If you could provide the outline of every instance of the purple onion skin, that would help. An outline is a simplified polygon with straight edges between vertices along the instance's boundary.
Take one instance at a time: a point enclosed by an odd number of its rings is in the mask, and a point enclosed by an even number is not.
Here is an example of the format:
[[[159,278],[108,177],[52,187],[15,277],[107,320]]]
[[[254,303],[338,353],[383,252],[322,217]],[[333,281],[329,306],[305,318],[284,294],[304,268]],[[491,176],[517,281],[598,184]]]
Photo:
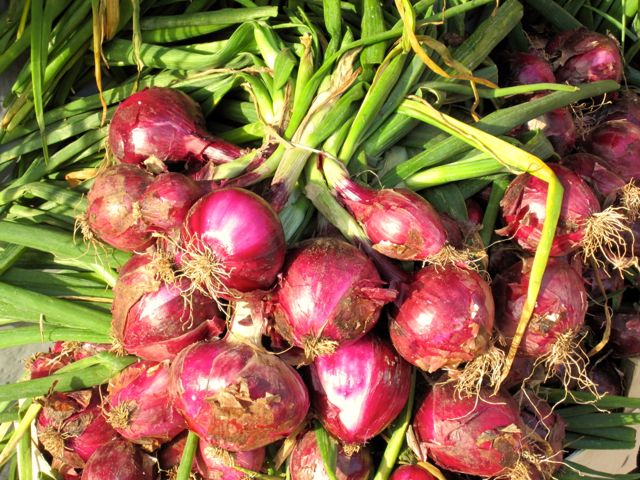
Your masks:
[[[598,393],[602,395],[608,395],[621,396],[625,395],[622,375],[613,362],[609,360],[605,360],[594,365],[589,369],[588,375],[595,385]]]
[[[518,413],[518,407],[513,397],[502,391],[494,395],[492,390],[483,389],[478,397],[474,396],[461,398],[456,394],[452,383],[436,384],[419,407],[414,417],[413,426],[421,452],[421,461],[427,461],[427,455],[440,467],[456,472],[485,477],[493,477],[514,466],[523,451],[523,425]]]
[[[146,189],[141,199],[141,211],[143,219],[153,230],[161,232],[170,232],[181,227],[191,206],[205,193],[205,189],[195,181],[183,174],[170,172],[157,175]]]
[[[187,348],[180,353],[172,364],[170,390],[178,409],[184,417],[190,429],[215,446],[232,451],[247,451],[261,447],[287,436],[301,424],[309,408],[309,397],[306,387],[297,372],[274,355],[259,350],[253,346],[224,340],[211,343],[203,342]]]
[[[640,127],[624,120],[608,121],[600,125],[591,132],[587,146],[588,151],[602,158],[603,162],[611,171],[620,176],[625,184],[640,177]]]
[[[617,174],[607,167],[605,161],[599,156],[587,153],[576,153],[564,157],[560,163],[570,169],[588,183],[589,183],[602,202],[613,200],[616,195],[625,185],[625,181]]]
[[[224,452],[221,456],[218,448],[212,446],[205,441],[200,439],[196,459],[198,471],[204,480],[245,480],[248,476],[244,473],[234,468],[234,465],[249,470],[256,472],[260,471],[264,462],[266,451],[264,447],[256,448],[258,449],[242,452]]]
[[[310,367],[314,406],[320,420],[326,430],[345,444],[361,445],[381,432],[398,416],[405,404],[409,395],[411,367],[393,349],[390,345],[374,336],[368,335],[353,343],[339,347],[334,354],[317,357]]]
[[[180,464],[186,443],[188,432],[186,430],[178,435],[170,441],[163,445],[158,451],[157,455],[160,468],[164,471],[170,471],[177,468]],[[192,471],[195,471],[196,466],[194,458]]]
[[[621,97],[614,101],[613,104],[607,107],[606,112],[602,120],[602,123],[610,121],[624,120],[640,127],[640,98],[634,93],[630,91],[622,93]]]
[[[298,442],[291,454],[289,468],[292,480],[329,480],[318,444],[315,431],[308,431]],[[370,453],[365,447],[350,456],[346,455],[340,446],[337,453],[335,476],[337,480],[368,480],[373,472],[373,462]]]
[[[519,52],[512,55],[509,62],[510,70],[509,74],[510,80],[509,84],[516,85],[523,85],[541,83],[555,83],[555,76],[551,65],[546,60],[535,54],[522,52]]]
[[[425,469],[417,465],[402,465],[394,470],[393,474],[391,475],[390,480],[438,480],[433,476]]]
[[[528,122],[527,126],[529,130],[541,130],[544,135],[549,139],[558,155],[562,156],[567,154],[574,149],[577,139],[577,130],[573,116],[571,112],[568,108],[564,107],[550,111]],[[543,94],[532,95],[531,100],[536,99],[546,96],[545,92]]]
[[[403,358],[414,365],[428,372],[433,372],[441,368],[456,368],[460,363],[469,361],[487,349],[492,334],[495,311],[491,289],[485,280],[475,272],[454,266],[436,267],[425,267],[417,272],[400,307],[396,316],[390,322],[390,335],[394,346]]]
[[[108,139],[110,149],[117,160],[123,163],[139,165],[150,157],[154,157],[164,162],[188,162],[203,163],[209,161],[222,163],[241,156],[243,152],[239,147],[212,137],[204,128],[204,118],[198,104],[183,92],[174,89],[153,87],[143,90],[130,96],[118,106],[110,125]]]
[[[528,174],[521,174],[511,182],[501,202],[505,227],[497,232],[502,235],[512,236],[522,248],[530,252],[535,252],[540,240],[543,224],[546,217],[546,199],[548,187],[547,183]],[[562,165],[549,165],[557,176],[564,189],[561,211],[551,249],[550,256],[563,256],[577,249],[584,237],[585,223],[592,214],[600,211],[599,203],[595,195],[583,179]]]
[[[560,415],[554,412],[550,405],[546,402],[538,397],[532,392],[528,392],[527,396],[515,394],[520,401],[520,414],[523,421],[530,431],[535,432],[539,438],[546,440],[554,453],[551,458],[554,463],[549,463],[547,467],[552,467],[552,471],[557,470],[561,465],[563,457],[563,448],[565,436],[565,430],[566,424]]]
[[[382,281],[373,262],[357,248],[341,240],[329,237],[307,240],[289,251],[278,290],[274,313],[278,328],[295,346],[304,347],[307,341],[320,338],[335,341],[341,344],[356,340],[366,334],[378,320],[382,307],[396,298],[396,291],[381,288]]]
[[[640,314],[636,313],[615,313],[612,322],[612,328],[610,341],[613,347],[612,350],[616,356],[625,358],[640,356]]]
[[[604,35],[584,29],[578,29],[560,33],[546,45],[546,53],[557,58],[554,63],[557,67],[555,71],[555,75],[558,82],[576,85],[583,83],[605,80],[613,80],[619,83],[622,77],[623,63],[618,46],[614,40]]]
[[[116,440],[106,444],[101,447],[92,455],[83,471],[81,480],[154,480],[154,462],[149,456],[145,454],[136,446],[124,440]]]
[[[543,277],[540,290],[529,326],[523,337],[519,354],[536,358],[548,353],[559,336],[571,331],[578,331],[583,327],[588,304],[586,291],[581,277],[572,267],[562,260],[550,258]],[[494,279],[493,290],[497,309],[496,322],[498,328],[509,342],[515,332],[527,294],[532,258],[528,258],[510,268]]]
[[[188,279],[181,279],[174,284],[165,283],[156,279],[156,273],[150,255],[135,255],[120,269],[120,275],[114,289],[113,316],[112,329],[115,337],[129,353],[137,355],[146,360],[159,362],[172,359],[184,348],[196,342],[222,333],[225,327],[225,320],[221,317],[214,301],[197,291],[185,297],[189,284]]]
[[[225,288],[245,292],[260,289],[267,289],[273,284],[284,263],[286,247],[283,229],[278,216],[268,204],[257,195],[247,190],[238,188],[223,188],[207,194],[198,200],[191,208],[185,220],[181,236],[183,247],[187,253],[208,250],[226,273],[220,280]]]
[[[446,233],[438,213],[423,197],[407,189],[386,189],[376,190],[361,186],[346,178],[337,182],[334,186],[340,199],[362,227],[372,244],[374,249],[386,256],[400,260],[425,260],[439,252],[447,240]]]
[[[117,432],[131,442],[143,445],[152,450],[172,439],[186,429],[186,423],[176,409],[173,400],[169,395],[168,387],[169,379],[169,367],[167,363],[154,364],[147,362],[139,362],[128,367],[110,381],[109,386],[109,394],[107,398],[108,409],[110,413],[124,407],[130,412],[126,421],[127,425],[112,423]]]
[[[151,183],[152,177],[142,169],[129,165],[117,165],[106,170],[97,177],[87,197],[88,203],[86,217],[88,225],[93,233],[102,241],[116,248],[127,251],[143,251],[155,242],[139,212],[139,202],[147,186]]]

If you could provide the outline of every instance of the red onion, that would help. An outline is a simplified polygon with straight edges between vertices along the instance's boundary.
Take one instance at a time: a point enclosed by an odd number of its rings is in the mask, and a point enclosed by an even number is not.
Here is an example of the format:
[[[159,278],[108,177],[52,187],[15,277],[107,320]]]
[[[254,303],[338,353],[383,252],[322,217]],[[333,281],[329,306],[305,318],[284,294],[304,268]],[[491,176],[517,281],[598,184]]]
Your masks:
[[[635,124],[636,126],[640,126],[640,99],[637,94],[636,94],[628,90],[622,93],[621,97],[616,100],[612,104],[607,107],[602,122],[617,120],[623,120]]]
[[[152,458],[144,453],[136,446],[124,440],[115,440],[104,445],[97,450],[91,457],[87,463],[82,475],[82,480],[154,480],[154,462]]]
[[[181,236],[183,253],[180,261],[186,275],[190,278],[201,288],[213,296],[218,296],[232,290],[243,292],[269,288],[274,282],[284,263],[286,245],[282,226],[276,213],[263,199],[250,191],[238,188],[223,188],[205,195],[193,205],[186,218]]]
[[[433,372],[441,368],[455,368],[461,363],[469,361],[486,350],[489,346],[494,320],[494,305],[490,287],[476,272],[454,266],[435,267],[431,266],[419,270],[410,285],[404,301],[400,306],[397,314],[390,322],[390,333],[394,348],[409,362],[428,372]]]
[[[508,474],[517,468],[521,455],[525,452],[524,435],[524,426],[518,414],[518,406],[509,394],[501,391],[492,396],[492,391],[483,388],[479,397],[471,396],[461,398],[455,392],[453,383],[436,384],[417,410],[413,422],[413,429],[418,441],[421,460],[426,461],[428,455],[438,466],[455,472],[486,477]]]
[[[394,470],[393,474],[391,475],[390,480],[437,480],[434,476],[429,473],[426,469],[417,465],[402,465]]]
[[[567,335],[575,337],[583,326],[587,307],[587,297],[582,278],[564,261],[551,258],[547,265],[531,320],[522,340],[519,352],[523,355],[539,358],[552,353],[558,339]],[[498,329],[510,340],[515,332],[527,294],[532,258],[528,258],[510,268],[494,279],[493,289],[497,310],[496,320]]]
[[[201,293],[189,288],[191,284],[188,279],[182,278],[172,283],[160,282],[151,254],[133,256],[122,268],[117,282],[114,288],[113,316],[112,329],[114,336],[127,352],[137,355],[147,360],[160,361],[174,358],[176,354],[188,345],[211,336],[219,335],[225,329],[225,321],[220,315],[215,302]]]
[[[291,480],[329,480],[318,444],[315,431],[308,431],[297,443],[290,456],[289,469]],[[342,447],[339,446],[336,458],[335,479],[340,480],[368,480],[373,472],[373,462],[370,454],[366,448],[362,448],[357,452],[347,456]]]
[[[197,469],[204,480],[244,480],[248,478],[246,474],[234,468],[236,466],[252,471],[259,472],[262,468],[264,461],[266,452],[264,447],[244,452],[229,452],[209,444],[204,440],[199,440],[199,449],[197,455]]]
[[[141,211],[144,221],[155,230],[163,232],[179,228],[182,224],[189,210],[196,200],[204,194],[204,190],[199,184],[188,177],[179,173],[164,173],[155,177],[151,183],[146,189],[141,199]]]
[[[111,428],[102,414],[100,396],[96,390],[82,390],[68,393],[53,393],[46,399],[43,409],[37,419],[38,436],[43,445],[56,461],[71,468],[83,468],[85,463],[98,448],[106,443],[119,437],[115,430]]]
[[[190,429],[207,441],[225,450],[238,451],[252,450],[286,437],[296,429],[305,418],[309,405],[309,397],[306,387],[297,372],[274,355],[264,351],[260,345],[262,322],[246,305],[237,303],[231,330],[223,340],[211,343],[203,342],[188,347],[177,356],[172,365],[170,390],[176,401],[177,407],[184,417]]]
[[[513,54],[509,60],[510,72],[509,70],[510,83],[514,85],[523,85],[541,83],[555,83],[556,79],[551,65],[546,60],[535,54],[522,52],[518,52]]]
[[[234,159],[242,155],[243,151],[238,147],[211,136],[205,129],[203,116],[198,104],[183,92],[169,88],[153,87],[138,92],[130,96],[119,105],[111,121],[108,140],[111,151],[118,161],[131,164],[141,164],[151,156],[163,162],[188,162],[203,163],[209,161],[221,163]]]
[[[143,446],[150,451],[156,449],[159,445],[167,442],[176,436],[186,428],[186,424],[174,406],[168,390],[169,376],[169,366],[165,363],[153,364],[149,362],[139,362],[128,367],[110,380],[107,404],[109,423],[126,439]]]
[[[163,472],[167,472],[170,479],[174,478],[182,458],[188,435],[188,431],[184,431],[173,439],[162,446],[158,451],[157,455],[159,467]],[[196,467],[194,458],[192,469],[195,472]]]
[[[640,127],[624,120],[618,120],[604,123],[598,126],[590,133],[588,147],[590,152],[601,157],[605,165],[622,178],[625,183],[629,182],[634,179],[640,179]]]
[[[556,153],[562,156],[570,152],[575,146],[577,139],[577,130],[572,113],[567,107],[562,107],[548,112],[527,122],[527,127],[530,131],[541,130],[543,134],[552,144]],[[532,100],[544,97],[546,93],[531,96]]]
[[[360,224],[376,250],[389,257],[401,260],[425,260],[439,253],[447,240],[445,231],[438,213],[423,197],[407,189],[386,189],[376,190],[362,186],[352,181],[343,167],[332,160],[326,158],[323,163],[325,176],[340,200]]]
[[[522,248],[534,253],[540,241],[542,226],[546,216],[547,183],[529,174],[521,174],[511,182],[501,202],[506,227],[497,232],[502,235],[513,236]],[[561,256],[571,252],[578,248],[585,237],[586,224],[592,215],[600,211],[598,200],[583,180],[565,167],[558,165],[550,165],[564,189],[561,211],[551,250],[551,256]]]
[[[484,214],[484,210],[480,204],[476,201],[471,198],[465,201],[466,206],[468,215],[469,222],[476,225],[482,225]],[[448,243],[453,243],[450,239]],[[444,218],[444,215],[441,217]]]
[[[118,249],[129,251],[141,251],[152,245],[154,241],[141,215],[139,202],[143,193],[151,181],[153,177],[141,169],[130,165],[117,165],[106,170],[97,177],[87,197],[88,201],[86,216],[87,225],[93,234],[106,243]]]
[[[318,354],[332,353],[338,345],[356,340],[368,332],[378,320],[382,306],[395,298],[397,292],[381,288],[382,281],[372,261],[357,248],[341,240],[333,238],[319,238],[303,242],[289,252],[277,293],[277,302],[275,306],[275,315],[278,329],[292,344],[304,348],[308,358],[312,359]]]
[[[410,387],[410,366],[393,349],[390,345],[374,336],[368,335],[353,343],[341,346],[332,355],[318,356],[310,367],[314,405],[319,418],[326,430],[345,444],[351,450],[382,432],[400,413],[408,398]]]
[[[614,355],[621,357],[635,357],[640,356],[640,314],[636,313],[614,313],[612,321],[612,328],[610,340]]]
[[[623,70],[623,61],[617,44],[615,40],[604,35],[581,28],[560,33],[547,44],[546,53],[556,58],[553,63],[556,68],[555,75],[558,82],[576,85],[587,82],[594,82],[604,80],[613,80],[620,83]]]
[[[577,153],[563,157],[561,163],[565,166],[570,169],[593,187],[594,191],[598,195],[602,202],[610,203],[619,192],[625,185],[625,181],[618,175],[609,169],[602,158],[588,153]]]
[[[623,396],[625,395],[624,383],[622,373],[613,361],[607,359],[605,360],[600,360],[596,363],[590,366],[588,374],[589,376],[597,387],[597,392],[602,396],[606,395]]]

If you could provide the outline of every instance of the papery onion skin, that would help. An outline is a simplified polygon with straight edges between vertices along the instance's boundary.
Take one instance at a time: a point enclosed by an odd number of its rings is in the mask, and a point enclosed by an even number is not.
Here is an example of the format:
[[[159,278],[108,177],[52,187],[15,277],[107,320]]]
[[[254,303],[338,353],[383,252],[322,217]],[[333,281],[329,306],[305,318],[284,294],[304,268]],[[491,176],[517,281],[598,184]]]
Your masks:
[[[390,478],[390,480],[437,480],[434,476],[430,474],[427,470],[417,465],[402,465],[395,469]]]
[[[117,165],[106,170],[97,177],[87,197],[88,203],[86,215],[87,225],[99,239],[116,248],[127,251],[143,251],[155,242],[140,212],[139,201],[147,187],[151,182],[152,176],[141,169],[131,165]]]
[[[529,325],[522,339],[519,354],[537,358],[549,353],[558,337],[569,332],[578,332],[583,326],[588,305],[586,291],[581,277],[571,266],[562,260],[550,258],[547,264],[540,289]],[[495,302],[497,307],[496,326],[509,342],[515,333],[527,292],[533,259],[528,257],[494,278],[493,289]]]
[[[326,470],[318,444],[315,431],[308,431],[298,441],[290,456],[289,469],[292,480],[330,480]],[[337,480],[368,480],[373,472],[373,462],[368,449],[363,448],[349,456],[345,454],[343,448],[338,446],[335,475]]]
[[[124,440],[115,440],[104,445],[97,450],[88,461],[81,478],[83,480],[151,480],[155,479],[154,472],[154,462],[151,457],[145,454],[136,446]]]
[[[520,246],[531,253],[535,252],[540,240],[543,224],[546,217],[546,202],[548,187],[546,182],[526,173],[518,176],[509,185],[501,202],[505,227],[497,232],[501,235],[513,236]],[[599,201],[583,179],[565,167],[554,164],[549,166],[557,176],[564,189],[561,211],[551,249],[550,256],[563,256],[577,249],[584,237],[586,221],[595,213],[600,211]]]
[[[389,344],[370,334],[355,342],[339,347],[334,354],[317,357],[309,367],[313,394],[312,398],[318,417],[326,430],[345,444],[361,445],[381,432],[398,416],[405,404],[409,395],[411,366],[401,358]]]
[[[237,451],[252,450],[286,437],[303,422],[309,407],[309,397],[306,387],[297,372],[273,355],[246,344],[230,342],[226,339],[218,342],[201,342],[185,349],[177,356],[172,365],[170,390],[176,401],[176,406],[182,414],[191,430],[214,445],[226,450]]]
[[[403,358],[414,365],[428,372],[433,372],[441,368],[456,368],[460,363],[469,361],[485,351],[489,346],[493,328],[495,310],[491,289],[485,280],[475,272],[451,265],[441,267],[429,266],[418,271],[410,284],[403,303],[398,307],[398,312],[390,322],[390,335],[394,346]]]
[[[546,53],[556,58],[554,65],[556,65],[555,75],[558,82],[576,85],[583,83],[605,80],[613,80],[620,83],[623,71],[623,61],[618,46],[614,40],[604,35],[581,28],[560,33],[546,45]]]
[[[173,400],[169,395],[168,387],[169,379],[169,367],[167,363],[154,364],[150,362],[139,362],[128,367],[110,380],[107,402],[110,423],[122,436],[128,440],[146,447],[150,450],[154,450],[160,445],[167,442],[175,437],[186,428],[186,423],[175,407]]]
[[[582,152],[568,155],[561,159],[561,163],[578,175],[584,180],[591,185],[601,201],[607,201],[614,198],[617,194],[625,185],[625,181],[617,174],[612,171],[601,157],[587,153]]]
[[[179,173],[167,172],[156,176],[146,189],[140,201],[142,218],[154,230],[161,232],[168,232],[180,228],[191,206],[205,193],[205,189],[198,183],[186,176]]]
[[[224,451],[207,443],[206,440],[200,439],[196,459],[198,471],[204,480],[244,480],[248,478],[247,474],[233,467],[236,466],[255,472],[260,472],[265,459],[266,451],[264,447],[244,452],[230,452]]]
[[[181,236],[182,247],[186,256],[208,252],[223,273],[218,280],[222,285],[222,290],[228,289],[246,292],[258,289],[267,289],[273,284],[284,263],[286,248],[284,233],[278,217],[271,207],[259,196],[247,190],[239,188],[223,188],[207,194],[198,200],[191,208],[185,220]]]
[[[617,120],[623,120],[632,123],[637,126],[640,126],[640,99],[637,94],[636,94],[628,90],[621,94],[621,97],[617,99],[610,105],[606,109],[601,123]]]
[[[640,127],[624,120],[617,120],[603,123],[590,132],[589,140],[587,145],[588,151],[602,158],[605,165],[622,178],[625,183],[635,179],[640,179]]]
[[[130,96],[119,105],[111,121],[108,138],[110,150],[117,160],[123,163],[139,165],[150,157],[166,162],[189,162],[203,163],[207,161],[222,163],[241,156],[243,151],[236,146],[212,137],[204,128],[204,118],[198,104],[187,95],[179,90],[161,87],[154,87],[142,90]]]
[[[119,277],[114,289],[113,314],[112,329],[114,336],[127,352],[137,355],[146,360],[157,361],[170,360],[184,348],[200,340],[218,335],[225,329],[225,323],[214,301],[198,291],[189,292],[190,280],[182,278],[173,283],[160,282],[151,254],[135,255],[121,268]]]
[[[395,299],[396,292],[381,287],[382,281],[373,262],[362,252],[355,247],[341,240],[329,237],[308,240],[299,244],[288,252],[286,262],[278,288],[274,311],[278,329],[296,346],[303,347],[315,339],[331,340],[341,344],[356,340],[368,332],[377,322],[383,305]]]
[[[507,393],[501,391],[493,395],[493,391],[483,388],[478,396],[461,397],[456,393],[453,383],[437,383],[419,407],[414,417],[413,426],[421,453],[420,460],[427,461],[427,455],[440,467],[456,472],[485,477],[491,477],[504,473],[515,466],[523,450],[524,427],[518,413],[518,407],[513,398]]]

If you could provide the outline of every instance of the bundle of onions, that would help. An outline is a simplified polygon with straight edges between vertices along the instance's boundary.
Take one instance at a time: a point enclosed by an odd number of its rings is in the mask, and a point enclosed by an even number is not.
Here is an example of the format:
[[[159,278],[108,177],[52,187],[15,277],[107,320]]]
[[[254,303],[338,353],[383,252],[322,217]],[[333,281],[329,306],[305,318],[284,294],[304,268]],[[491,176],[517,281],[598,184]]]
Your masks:
[[[534,368],[538,365],[545,365],[547,376],[554,375],[559,365],[563,366],[563,384],[568,385],[575,377],[585,389],[593,384],[588,378],[584,367],[585,355],[579,347],[587,309],[587,297],[582,278],[572,267],[563,260],[550,258],[547,265],[531,320],[520,345],[519,354],[535,359]],[[494,279],[493,290],[497,307],[496,325],[509,342],[515,333],[527,292],[533,259],[528,258],[513,266]]]
[[[181,232],[179,263],[184,275],[193,282],[194,287],[213,297],[224,296],[236,296],[240,293],[269,288],[274,282],[283,265],[286,251],[284,232],[278,216],[269,205],[259,196],[247,190],[238,188],[223,188],[207,194],[198,200],[189,211]],[[247,229],[250,225],[251,231],[250,236]]]
[[[468,396],[462,397],[458,396],[452,383],[441,383],[435,385],[419,407],[413,419],[413,429],[417,439],[420,459],[425,462],[429,456],[439,467],[456,472],[484,477],[503,476],[507,478],[529,479],[531,464],[523,459],[534,458],[525,439],[526,435],[524,425],[519,415],[517,403],[508,393],[500,391],[495,394],[487,389],[482,390],[479,397]]]
[[[560,214],[550,252],[550,256],[564,256],[581,248],[584,258],[598,260],[601,256],[616,268],[624,268],[629,264],[625,257],[627,246],[623,233],[629,230],[626,224],[627,219],[623,209],[610,207],[602,211],[595,195],[583,179],[565,167],[555,164],[549,166],[557,176],[564,190]],[[518,176],[510,184],[501,202],[505,227],[497,232],[502,235],[512,236],[522,248],[533,253],[540,242],[542,226],[546,216],[546,199],[548,187],[547,183],[527,173]]]
[[[154,177],[136,166],[123,164],[108,168],[97,177],[87,197],[88,203],[85,219],[81,221],[85,238],[92,238],[92,234],[109,245],[122,250],[131,251],[143,251],[155,242],[142,216],[139,201]]]
[[[494,304],[490,288],[486,281],[474,271],[449,265],[442,267],[426,267],[418,271],[409,286],[404,299],[395,317],[391,319],[389,328],[392,342],[397,351],[409,362],[428,372],[433,372],[441,368],[454,369],[461,363],[469,361],[486,351],[490,343],[494,320]]]
[[[362,227],[375,250],[391,258],[402,260],[415,260],[422,261],[434,259],[442,250],[447,240],[446,232],[438,213],[423,197],[408,189],[385,189],[377,190],[362,186],[351,180],[344,166],[330,158],[324,158],[323,163],[323,170],[328,183],[341,201]]]
[[[289,470],[292,480],[327,480],[331,478],[327,473],[323,459],[318,444],[316,432],[312,430],[305,433],[298,441],[290,456],[289,465]],[[366,480],[371,477],[373,470],[373,462],[368,449],[362,448],[357,452],[347,456],[342,447],[338,447],[335,464],[335,480]]]
[[[159,361],[172,359],[185,347],[200,340],[219,335],[225,329],[225,321],[220,315],[215,302],[200,292],[190,288],[191,283],[188,279],[182,278],[169,282],[160,281],[153,254],[135,255],[121,268],[120,275],[114,289],[112,332],[116,340],[127,352],[137,355],[146,360]]]
[[[140,165],[150,160],[171,163],[176,162],[201,164],[206,162],[223,163],[241,156],[243,152],[239,147],[211,136],[205,129],[203,116],[198,104],[182,91],[169,88],[155,87],[145,89],[130,96],[119,105],[112,118],[109,129],[108,141],[110,149],[117,160],[123,163]]]
[[[288,436],[303,422],[309,407],[309,394],[299,374],[276,356],[268,353],[261,347],[262,316],[246,302],[236,302],[232,325],[224,340],[213,342],[201,342],[186,348],[177,356],[172,365],[169,389],[190,429],[211,444],[226,450],[237,451],[253,450]]]
[[[175,437],[187,427],[184,420],[176,410],[168,392],[169,372],[169,367],[167,363],[154,364],[150,362],[139,362],[128,367],[109,381],[109,393],[106,400],[109,423],[126,439],[142,446],[149,451],[154,450]]]
[[[339,345],[357,340],[369,331],[377,322],[383,305],[395,299],[396,291],[381,288],[382,281],[372,261],[357,248],[339,239],[327,237],[314,239],[303,242],[288,252],[286,262],[277,291],[274,313],[279,331],[294,345],[304,348],[307,359],[312,360],[318,355],[333,353]]]
[[[321,422],[325,429],[344,444],[345,451],[349,454],[357,451],[362,444],[382,432],[400,413],[408,398],[410,387],[410,365],[399,356],[390,345],[370,334],[355,342],[339,347],[334,354],[317,357],[310,368],[314,407]]]
[[[240,467],[244,469],[256,472],[260,471],[265,460],[266,450],[262,447],[253,450],[238,452],[229,452],[210,444],[205,440],[200,439],[198,447],[198,451],[196,459],[198,471],[204,480],[244,480],[248,475],[234,467]]]
[[[88,461],[82,475],[81,480],[103,480],[107,479],[122,480],[151,480],[155,479],[154,472],[154,460],[148,455],[142,452],[138,447],[131,443],[124,440],[114,440],[100,447],[91,457]]]

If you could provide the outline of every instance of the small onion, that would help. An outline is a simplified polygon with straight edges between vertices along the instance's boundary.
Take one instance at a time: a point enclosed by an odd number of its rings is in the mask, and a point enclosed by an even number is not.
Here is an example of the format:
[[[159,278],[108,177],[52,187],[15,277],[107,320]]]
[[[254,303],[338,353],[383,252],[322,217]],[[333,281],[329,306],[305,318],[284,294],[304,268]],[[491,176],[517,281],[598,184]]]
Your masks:
[[[635,357],[640,356],[640,314],[636,313],[626,313],[620,312],[613,315],[611,336],[610,341],[613,347],[612,351],[614,355],[625,358],[630,357]]]
[[[494,320],[494,302],[489,285],[476,272],[450,265],[442,267],[429,266],[418,271],[410,285],[396,316],[390,322],[390,335],[395,348],[407,361],[428,372],[433,372],[441,368],[456,368],[460,363],[469,361],[486,350],[489,346]]]
[[[128,251],[141,251],[152,245],[154,241],[141,215],[139,202],[145,190],[150,183],[153,177],[141,169],[130,165],[117,165],[106,170],[97,177],[87,197],[88,203],[86,215],[87,226],[99,239],[116,248]]]
[[[220,315],[215,302],[201,293],[190,289],[191,282],[187,278],[182,278],[173,283],[166,283],[157,279],[158,275],[151,254],[133,256],[122,268],[117,282],[114,288],[113,317],[112,328],[114,336],[127,352],[137,355],[146,360],[159,361],[171,359],[185,347],[205,338],[218,335],[224,330],[225,322]]]
[[[289,469],[291,480],[330,480],[326,470],[318,444],[315,431],[308,431],[297,443],[290,456]],[[368,480],[373,472],[373,463],[370,453],[365,447],[351,455],[347,455],[342,447],[338,447],[334,474],[337,480]]]
[[[349,447],[358,446],[382,432],[397,416],[405,405],[409,394],[411,367],[387,343],[370,334],[353,343],[341,346],[332,355],[318,356],[310,367],[314,406],[325,429]]]
[[[264,447],[242,452],[229,452],[209,444],[205,440],[200,439],[196,459],[198,471],[204,480],[245,480],[248,475],[233,467],[237,466],[250,471],[260,472],[264,461],[266,452]]]
[[[640,127],[640,97],[631,91],[628,90],[623,92],[620,98],[616,99],[613,103],[606,108],[602,121],[602,123],[615,120],[623,120],[634,124]]]
[[[604,164],[615,173],[621,177],[625,183],[629,182],[634,179],[640,179],[640,127],[625,120],[617,120],[604,123],[596,127],[590,134],[587,147],[590,152],[602,158]]]
[[[165,472],[169,472],[169,478],[174,478],[170,475],[176,473],[182,458],[188,435],[188,431],[184,431],[173,439],[162,446],[158,451],[157,455],[159,467]],[[195,457],[191,468],[194,473],[196,469]]]
[[[426,469],[418,465],[402,465],[394,470],[393,474],[391,475],[390,480],[438,480],[434,476],[429,473]]]
[[[510,84],[517,85],[523,85],[541,83],[555,83],[555,76],[551,65],[544,58],[531,53],[519,52],[512,55],[509,60],[509,72]]]
[[[544,136],[548,138],[555,150],[560,156],[568,154],[575,146],[577,139],[577,128],[572,113],[567,107],[552,110],[527,122],[527,128],[531,131],[540,130]],[[543,93],[534,95],[530,98],[534,100],[548,95]]]
[[[107,398],[107,406],[109,422],[123,437],[130,441],[141,445],[150,450],[154,450],[160,445],[167,442],[175,437],[186,428],[185,422],[175,408],[168,392],[169,368],[166,363],[154,364],[147,362],[139,362],[128,367],[109,381],[109,394]]]
[[[136,446],[124,440],[115,440],[104,445],[97,450],[91,457],[87,463],[80,480],[154,480],[154,462],[152,458],[144,453]]]
[[[280,284],[278,288],[274,313],[276,318],[277,326],[281,333],[295,345],[304,348],[308,358],[313,359],[316,355],[335,351],[337,345],[356,340],[368,332],[378,320],[382,307],[395,298],[397,292],[381,288],[382,281],[373,262],[357,248],[341,240],[333,238],[320,238],[306,241],[298,245],[288,253]]]
[[[209,161],[221,163],[234,159],[242,155],[242,150],[236,146],[212,137],[204,128],[204,118],[198,104],[182,91],[169,88],[156,87],[145,89],[130,96],[119,105],[114,114],[109,129],[108,142],[112,153],[119,162],[140,165],[151,156],[163,162],[188,162],[203,163]]]

